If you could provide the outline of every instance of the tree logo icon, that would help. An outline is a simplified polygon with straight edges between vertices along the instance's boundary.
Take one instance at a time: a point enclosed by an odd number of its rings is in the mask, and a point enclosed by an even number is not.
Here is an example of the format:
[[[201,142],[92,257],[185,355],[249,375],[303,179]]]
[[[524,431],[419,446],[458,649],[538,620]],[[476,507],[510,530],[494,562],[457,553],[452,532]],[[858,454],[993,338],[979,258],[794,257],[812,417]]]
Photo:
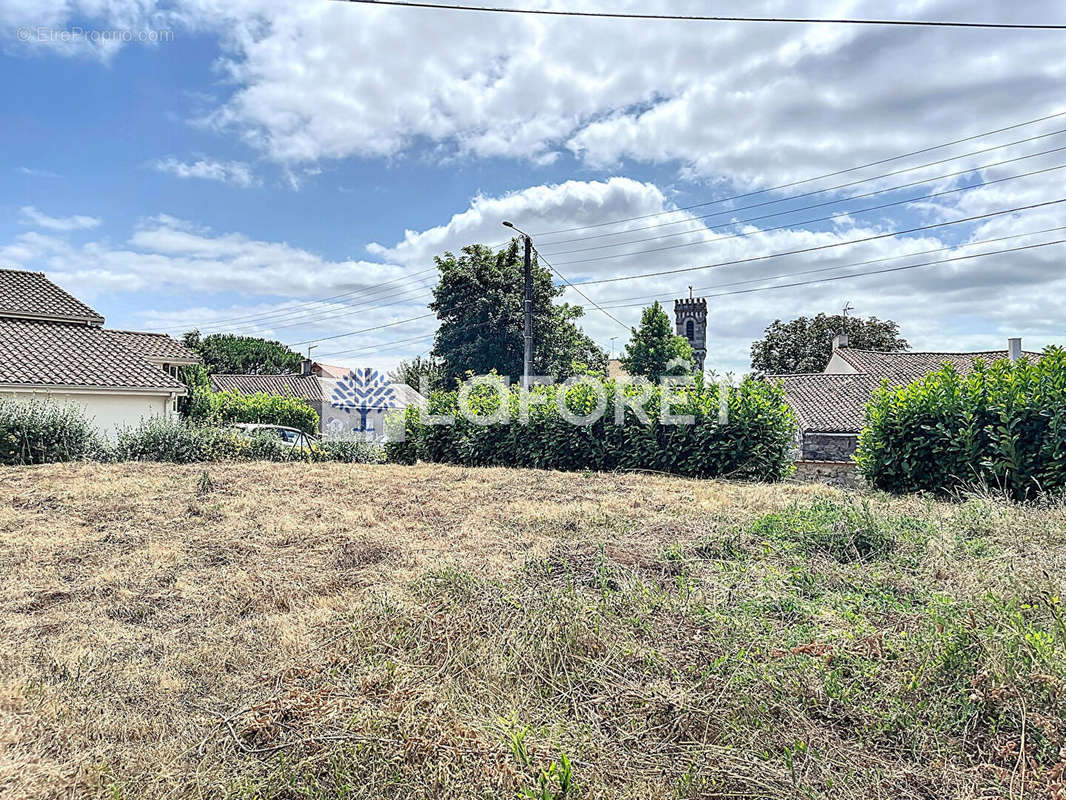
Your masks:
[[[389,381],[374,369],[368,367],[352,370],[346,376],[338,381],[333,390],[330,400],[332,406],[347,413],[355,411],[360,414],[359,431],[365,431],[367,426],[367,417],[370,412],[385,411],[395,407],[396,395]]]

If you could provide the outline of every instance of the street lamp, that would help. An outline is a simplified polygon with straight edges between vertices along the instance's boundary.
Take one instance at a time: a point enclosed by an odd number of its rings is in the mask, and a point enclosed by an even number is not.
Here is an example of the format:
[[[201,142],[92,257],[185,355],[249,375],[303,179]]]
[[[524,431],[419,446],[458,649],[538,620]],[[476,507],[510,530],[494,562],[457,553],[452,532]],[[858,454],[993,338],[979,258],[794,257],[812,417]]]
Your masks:
[[[533,300],[531,267],[532,247],[531,237],[512,223],[508,221],[503,221],[503,225],[514,230],[524,238],[524,277],[525,287],[524,310],[524,348],[523,371],[523,386],[528,390],[530,386],[533,356]]]

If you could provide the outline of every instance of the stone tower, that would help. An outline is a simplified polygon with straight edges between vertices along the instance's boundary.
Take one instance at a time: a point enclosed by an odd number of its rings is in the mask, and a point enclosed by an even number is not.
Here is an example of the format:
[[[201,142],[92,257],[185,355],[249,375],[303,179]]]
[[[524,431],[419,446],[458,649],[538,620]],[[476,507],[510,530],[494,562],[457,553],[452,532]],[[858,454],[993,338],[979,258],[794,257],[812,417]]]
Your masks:
[[[690,298],[675,300],[674,309],[677,335],[683,336],[688,340],[694,351],[696,370],[703,372],[707,351],[707,306],[705,298],[693,298],[690,290]]]

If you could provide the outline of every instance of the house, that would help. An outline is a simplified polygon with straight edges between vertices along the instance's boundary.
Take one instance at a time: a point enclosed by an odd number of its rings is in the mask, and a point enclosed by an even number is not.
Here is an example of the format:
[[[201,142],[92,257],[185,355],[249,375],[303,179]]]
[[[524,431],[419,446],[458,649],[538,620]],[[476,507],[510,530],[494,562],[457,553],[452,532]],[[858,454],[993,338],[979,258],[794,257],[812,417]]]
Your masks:
[[[378,440],[383,439],[386,432],[386,420],[391,413],[415,405],[426,408],[427,401],[421,394],[404,384],[393,384],[375,370],[368,368],[353,369],[323,364],[306,359],[302,362],[300,374],[276,375],[249,375],[217,374],[209,377],[213,391],[236,391],[243,394],[261,393],[290,396],[306,400],[318,413],[320,420],[319,433],[324,436],[337,437],[356,435]]]
[[[0,397],[37,398],[78,405],[102,433],[111,434],[118,428],[138,423],[143,418],[176,414],[176,400],[187,392],[176,374],[181,365],[196,363],[197,356],[170,337],[162,334],[106,329],[104,317],[46,278],[44,273],[0,268]]]
[[[974,352],[879,352],[848,347],[848,335],[842,334],[834,338],[831,359],[822,373],[772,375],[766,378],[781,382],[788,402],[796,414],[800,428],[797,465],[800,476],[839,477],[851,471],[859,434],[865,424],[865,408],[876,389],[886,380],[891,386],[906,385],[927,375],[946,363],[952,364],[960,374],[968,374],[978,360],[988,363],[1005,358],[1016,360],[1021,357],[1039,358],[1041,354],[1022,351],[1021,339],[1010,338],[1006,350]]]

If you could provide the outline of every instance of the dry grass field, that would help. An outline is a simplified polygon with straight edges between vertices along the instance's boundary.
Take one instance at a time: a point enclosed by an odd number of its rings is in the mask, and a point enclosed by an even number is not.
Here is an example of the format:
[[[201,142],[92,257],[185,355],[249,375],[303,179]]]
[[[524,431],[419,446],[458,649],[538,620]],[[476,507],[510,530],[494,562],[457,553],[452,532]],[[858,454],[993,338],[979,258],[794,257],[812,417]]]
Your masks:
[[[1024,509],[981,498],[953,504],[849,494],[819,487],[745,485],[642,475],[594,475],[452,468],[261,463],[181,467],[153,464],[85,464],[0,469],[0,796],[15,798],[775,798],[1066,798],[1066,627],[1060,598],[1066,597],[1066,508]]]

